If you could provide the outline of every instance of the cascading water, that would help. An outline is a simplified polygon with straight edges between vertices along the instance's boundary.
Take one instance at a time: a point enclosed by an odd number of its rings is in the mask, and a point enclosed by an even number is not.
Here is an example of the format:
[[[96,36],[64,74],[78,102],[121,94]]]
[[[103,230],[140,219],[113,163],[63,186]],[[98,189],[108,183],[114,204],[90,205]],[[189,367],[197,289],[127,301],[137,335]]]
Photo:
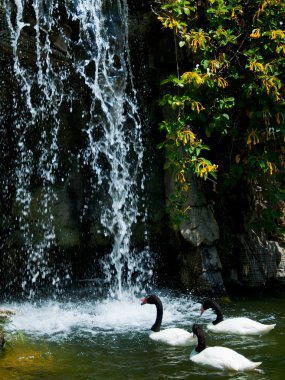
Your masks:
[[[90,115],[86,130],[88,141],[88,147],[85,153],[86,162],[91,162],[93,171],[97,176],[95,185],[98,192],[105,190],[105,199],[101,206],[101,222],[107,235],[111,236],[113,240],[113,247],[109,256],[103,260],[103,265],[106,281],[110,286],[110,295],[121,296],[124,284],[129,289],[132,285],[132,276],[136,271],[136,280],[141,282],[142,278],[138,274],[145,274],[143,260],[150,261],[150,257],[146,249],[143,253],[131,252],[131,243],[132,229],[138,215],[138,185],[143,186],[144,179],[142,171],[143,159],[143,148],[141,134],[141,127],[136,100],[136,95],[132,81],[128,45],[128,11],[126,1],[118,1],[111,14],[103,15],[104,1],[91,1],[88,6],[83,0],[78,2],[75,11],[71,15],[72,19],[79,19],[80,25],[79,45],[85,46],[87,53],[83,60],[76,62],[76,69],[90,90],[92,102],[90,108]],[[86,73],[87,67],[93,67],[93,74],[91,78]]]
[[[32,5],[35,17],[35,24],[34,28],[35,36],[35,66],[26,65],[20,62],[24,53],[20,44],[22,30],[30,24],[23,22],[25,1],[17,0],[13,6],[8,0],[5,4],[6,16],[10,32],[14,64],[13,70],[18,82],[20,91],[20,102],[24,102],[25,110],[18,114],[13,126],[18,136],[16,167],[15,173],[16,203],[20,210],[18,218],[19,227],[23,237],[23,250],[26,256],[26,270],[22,279],[22,287],[24,292],[28,292],[29,296],[33,296],[38,282],[47,278],[55,287],[59,287],[60,277],[58,270],[52,263],[51,257],[55,244],[55,231],[54,231],[52,206],[56,200],[56,195],[53,189],[58,163],[58,144],[57,139],[60,122],[58,115],[63,98],[61,82],[64,73],[60,74],[60,81],[51,63],[50,58],[51,50],[49,36],[53,23],[51,16],[53,9],[52,4],[49,12],[44,13],[40,2],[35,0]],[[34,174],[42,185],[37,195],[31,193],[31,178]],[[38,152],[29,146],[30,135],[38,131],[40,135],[37,143]],[[31,216],[33,203],[37,203],[35,212],[36,216]],[[42,30],[44,30],[44,43],[41,44]],[[34,233],[31,232],[31,223],[35,224]],[[18,106],[18,100],[15,96],[15,110]],[[69,279],[68,268],[64,276]]]
[[[33,296],[41,283],[52,285],[54,290],[58,289],[73,275],[69,263],[58,258],[61,252],[57,245],[56,206],[59,202],[60,184],[68,181],[69,173],[63,171],[61,140],[65,138],[64,132],[76,124],[82,125],[80,132],[81,148],[76,152],[67,152],[73,161],[77,161],[81,171],[90,171],[89,182],[91,190],[82,202],[79,220],[83,224],[87,217],[94,219],[94,224],[110,241],[109,251],[99,259],[110,296],[120,297],[125,287],[133,292],[143,289],[152,276],[152,260],[147,243],[147,233],[145,228],[142,233],[145,246],[137,248],[133,244],[132,237],[138,218],[144,222],[146,207],[142,199],[144,189],[142,129],[132,76],[128,43],[128,9],[126,0],[109,1],[105,0],[40,1],[8,0],[1,3],[2,10],[5,14],[9,32],[13,62],[12,68],[17,86],[13,94],[13,121],[10,126],[15,131],[16,155],[14,170],[15,201],[14,206],[17,210],[19,228],[23,242],[20,254],[25,254],[25,264],[21,284],[24,291]],[[27,56],[27,50],[33,51]]]

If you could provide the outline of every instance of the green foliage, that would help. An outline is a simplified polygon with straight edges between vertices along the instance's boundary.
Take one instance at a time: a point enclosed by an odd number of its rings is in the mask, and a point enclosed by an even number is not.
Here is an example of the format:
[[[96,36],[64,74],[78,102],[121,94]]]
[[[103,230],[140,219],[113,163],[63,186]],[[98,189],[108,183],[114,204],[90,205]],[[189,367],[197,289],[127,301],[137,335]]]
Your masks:
[[[244,179],[255,181],[265,174],[282,177],[285,165],[285,124],[284,91],[285,34],[283,23],[285,19],[285,4],[283,0],[200,0],[157,0],[157,13],[163,27],[172,29],[178,41],[178,48],[183,49],[188,57],[187,70],[181,75],[171,75],[162,82],[166,92],[161,101],[161,105],[172,109],[172,117],[161,124],[161,130],[165,131],[166,139],[160,146],[165,148],[168,158],[167,165],[176,169],[176,182],[187,190],[187,170],[204,179],[215,178],[219,166],[219,178],[225,189]],[[280,218],[280,213],[273,211],[273,207],[263,212],[266,226]],[[208,150],[214,159],[215,165],[205,156]],[[219,149],[213,149],[218,140]],[[278,203],[276,195],[274,205]],[[281,189],[272,192],[279,193]]]
[[[177,121],[165,121],[161,124],[160,129],[166,131],[166,140],[158,146],[160,148],[165,147],[168,153],[165,168],[175,167],[176,171],[176,179],[181,185],[182,183],[185,190],[188,190],[187,176],[187,172],[190,168],[197,176],[207,180],[209,174],[216,179],[216,172],[217,166],[212,164],[209,160],[207,160],[200,155],[202,150],[209,150],[208,146],[203,144],[201,140],[197,140],[196,136],[191,130],[181,119]]]

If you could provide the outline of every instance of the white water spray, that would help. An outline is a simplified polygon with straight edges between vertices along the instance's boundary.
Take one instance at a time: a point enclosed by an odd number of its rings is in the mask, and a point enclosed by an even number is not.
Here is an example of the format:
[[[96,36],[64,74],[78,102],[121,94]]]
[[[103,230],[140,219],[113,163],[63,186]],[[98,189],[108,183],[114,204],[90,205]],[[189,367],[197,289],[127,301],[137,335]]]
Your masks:
[[[65,302],[45,301],[38,305],[29,303],[17,304],[7,304],[1,305],[1,307],[13,310],[16,314],[12,317],[11,326],[7,326],[13,331],[15,328],[25,333],[34,336],[45,336],[45,339],[56,340],[60,340],[74,335],[81,336],[85,336],[88,340],[98,334],[107,333],[125,333],[131,331],[136,331],[145,334],[149,331],[155,320],[156,316],[156,309],[154,305],[147,305],[141,306],[139,298],[125,298],[121,300],[108,299],[104,300],[89,300],[81,302]],[[173,297],[169,295],[160,296],[164,306],[163,323],[163,328],[178,326],[191,330],[190,329],[196,318],[199,318],[200,312],[200,304],[196,303],[191,297]]]
[[[60,122],[58,115],[63,98],[61,82],[65,73],[56,73],[51,63],[50,57],[51,53],[49,35],[54,24],[51,15],[55,5],[50,5],[49,13],[43,13],[42,2],[37,0],[33,0],[32,7],[34,12],[35,52],[35,61],[29,64],[25,62],[25,48],[22,44],[25,27],[30,27],[29,23],[24,22],[24,10],[28,3],[23,0],[16,0],[14,6],[11,1],[6,1],[6,17],[10,32],[14,63],[14,73],[19,84],[20,100],[15,97],[15,102],[14,106],[16,111],[20,103],[24,104],[24,109],[15,122],[14,128],[17,132],[18,140],[18,153],[15,177],[16,177],[16,205],[20,209],[18,221],[24,240],[23,250],[26,257],[26,269],[22,279],[22,290],[31,297],[36,293],[36,285],[47,278],[49,283],[58,287],[60,280],[58,270],[51,263],[50,255],[55,244],[55,232],[53,222],[54,217],[52,211],[52,207],[56,201],[56,194],[53,190],[58,163],[58,133]],[[32,176],[37,177],[37,181],[41,184],[41,189],[36,194],[31,191]],[[33,148],[28,145],[33,133],[39,133],[38,146]],[[67,268],[65,276],[69,276]],[[58,82],[54,79],[59,77]]]

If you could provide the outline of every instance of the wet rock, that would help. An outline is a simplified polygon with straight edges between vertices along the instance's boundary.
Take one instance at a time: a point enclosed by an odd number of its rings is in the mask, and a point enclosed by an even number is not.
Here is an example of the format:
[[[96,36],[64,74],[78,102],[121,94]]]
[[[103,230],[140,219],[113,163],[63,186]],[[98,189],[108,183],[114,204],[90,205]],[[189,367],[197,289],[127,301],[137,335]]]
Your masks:
[[[185,288],[189,288],[200,293],[206,292],[207,293],[224,294],[226,292],[221,272],[222,268],[218,253],[215,245],[219,238],[219,228],[212,209],[208,203],[204,194],[203,189],[199,186],[199,182],[193,175],[189,176],[189,189],[186,195],[184,207],[186,211],[184,217],[179,226],[179,230],[182,238],[186,243],[178,256],[178,260],[180,264],[180,276],[181,282]],[[174,176],[172,171],[168,171],[166,178],[166,186],[168,199],[175,190]]]
[[[214,246],[188,247],[187,252],[181,252],[178,258],[180,265],[180,277],[181,283],[186,289],[190,289],[196,293],[201,294],[216,294],[222,295],[226,294],[226,290],[224,284],[221,272],[222,268],[216,247]]]
[[[10,322],[12,315],[16,314],[15,313],[13,310],[5,309],[0,309],[0,324],[2,324]]]
[[[283,251],[277,242],[267,240],[256,232],[252,230],[247,234],[244,234],[239,237],[241,248],[239,259],[240,267],[239,265],[240,270],[238,274],[238,278],[244,286],[253,287],[262,287],[267,284],[269,280],[277,276],[278,272],[280,277],[280,271],[282,268],[282,264],[280,268],[281,257],[283,256]]]

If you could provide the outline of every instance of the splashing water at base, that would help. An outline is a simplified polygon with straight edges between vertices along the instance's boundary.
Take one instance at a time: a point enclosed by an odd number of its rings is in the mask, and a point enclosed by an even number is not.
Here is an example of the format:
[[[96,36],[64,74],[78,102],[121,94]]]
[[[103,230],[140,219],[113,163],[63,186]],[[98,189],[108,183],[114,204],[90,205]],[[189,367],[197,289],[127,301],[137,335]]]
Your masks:
[[[126,294],[122,294],[122,300],[107,299],[97,300],[57,302],[49,300],[41,302],[37,304],[26,303],[18,304],[4,304],[2,308],[11,309],[15,311],[12,322],[9,328],[19,330],[26,334],[33,336],[44,336],[48,339],[55,340],[60,340],[69,336],[78,335],[83,335],[91,337],[103,333],[124,333],[128,331],[137,331],[148,332],[156,317],[156,308],[152,305],[147,305],[141,306],[140,298],[131,297]],[[199,305],[190,297],[183,297],[177,298],[169,296],[160,296],[164,306],[163,326],[166,327],[175,324],[190,326],[192,320],[199,315]]]

